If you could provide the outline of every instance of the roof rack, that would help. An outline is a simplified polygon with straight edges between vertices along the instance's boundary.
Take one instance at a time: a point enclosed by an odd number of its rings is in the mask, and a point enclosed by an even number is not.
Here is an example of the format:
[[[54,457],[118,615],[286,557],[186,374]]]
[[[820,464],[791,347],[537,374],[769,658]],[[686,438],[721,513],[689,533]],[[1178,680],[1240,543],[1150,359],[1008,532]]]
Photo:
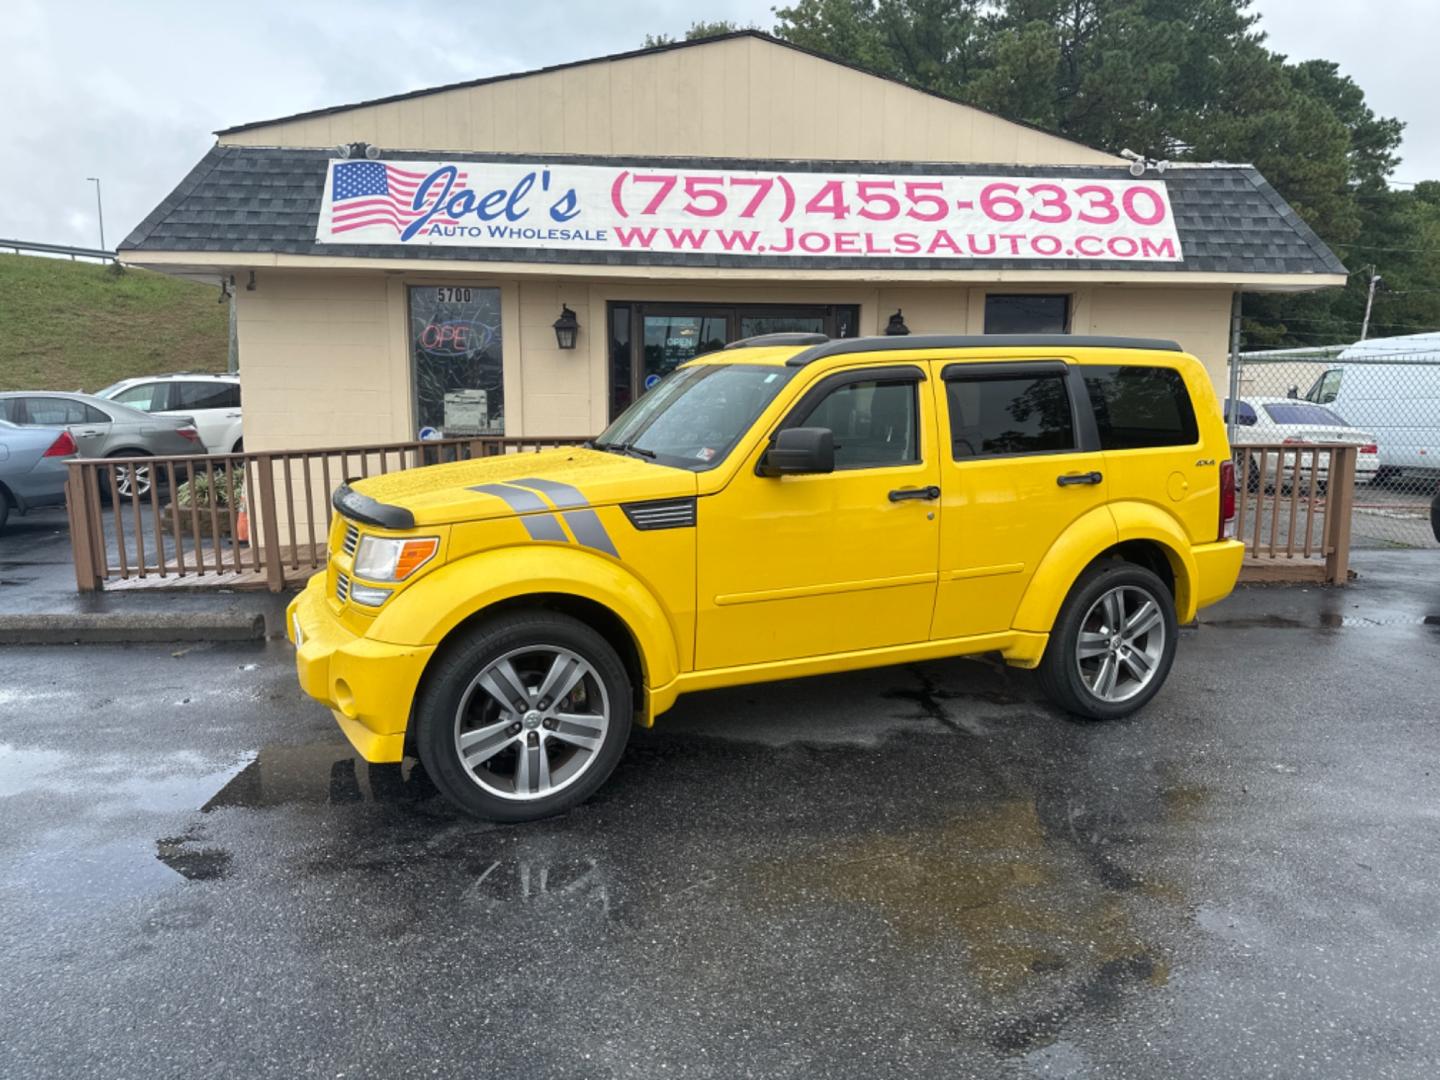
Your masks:
[[[827,335],[818,333],[792,332],[779,332],[748,337],[731,342],[724,346],[725,350],[750,347],[777,346],[814,346],[826,343],[831,340]]]
[[[1022,348],[1053,348],[1066,351],[1077,348],[1116,348],[1178,352],[1183,351],[1178,343],[1171,340],[1109,336],[1087,336],[1063,334],[1005,335],[923,335],[859,337],[819,342],[786,360],[787,366],[798,367],[831,356],[864,352],[986,348],[991,349]],[[807,335],[766,335],[798,337]]]

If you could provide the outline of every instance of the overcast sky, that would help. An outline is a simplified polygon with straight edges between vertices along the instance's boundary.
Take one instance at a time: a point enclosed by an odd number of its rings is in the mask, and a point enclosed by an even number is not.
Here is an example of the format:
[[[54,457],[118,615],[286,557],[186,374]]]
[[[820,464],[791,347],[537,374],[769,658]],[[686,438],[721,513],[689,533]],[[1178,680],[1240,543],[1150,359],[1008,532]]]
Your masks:
[[[703,4],[657,0],[610,0],[606,3],[391,0],[247,0],[243,4],[96,0],[0,0],[0,160],[0,237],[83,245],[98,243],[92,175],[103,178],[107,245],[112,248],[168,193],[213,142],[212,130],[239,123],[429,86],[559,63],[639,47],[647,31],[681,34],[694,18],[731,19],[770,28],[772,0],[707,0]],[[1271,47],[1296,59],[1323,57],[1337,61],[1363,87],[1373,108],[1408,123],[1398,181],[1440,178],[1440,111],[1434,107],[1435,45],[1440,39],[1440,4],[1435,0],[1391,0],[1382,7],[1357,0],[1257,0]],[[694,154],[698,148],[681,142],[675,151]]]

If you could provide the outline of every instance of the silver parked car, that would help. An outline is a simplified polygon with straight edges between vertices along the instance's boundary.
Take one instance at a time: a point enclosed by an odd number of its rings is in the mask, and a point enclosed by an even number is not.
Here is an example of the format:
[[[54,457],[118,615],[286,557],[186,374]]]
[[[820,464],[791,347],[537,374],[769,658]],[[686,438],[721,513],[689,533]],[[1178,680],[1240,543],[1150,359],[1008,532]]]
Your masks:
[[[89,395],[46,391],[0,391],[0,418],[16,425],[67,429],[83,458],[195,455],[205,451],[193,422],[187,417],[156,416]],[[148,466],[116,467],[116,485],[121,497],[148,496],[152,478]]]
[[[22,427],[0,419],[0,532],[12,511],[22,515],[35,508],[64,503],[64,487],[68,473],[66,462],[76,456],[76,444],[69,432],[62,428]]]

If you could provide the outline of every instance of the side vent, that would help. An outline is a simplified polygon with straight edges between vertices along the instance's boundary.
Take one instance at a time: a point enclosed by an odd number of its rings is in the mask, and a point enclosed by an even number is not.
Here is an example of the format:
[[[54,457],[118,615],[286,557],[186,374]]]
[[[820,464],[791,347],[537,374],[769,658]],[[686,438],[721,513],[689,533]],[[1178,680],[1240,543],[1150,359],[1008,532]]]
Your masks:
[[[621,509],[635,529],[642,531],[677,528],[693,528],[696,522],[696,498],[686,498],[626,504],[622,504]]]

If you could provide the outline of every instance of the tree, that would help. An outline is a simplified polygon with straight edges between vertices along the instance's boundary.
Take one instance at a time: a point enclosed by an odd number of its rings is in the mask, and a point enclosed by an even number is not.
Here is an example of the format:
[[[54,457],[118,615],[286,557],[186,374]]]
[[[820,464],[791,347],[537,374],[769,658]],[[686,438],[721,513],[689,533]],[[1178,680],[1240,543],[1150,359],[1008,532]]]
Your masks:
[[[688,41],[735,32],[745,29],[755,29],[754,27],[741,25],[728,20],[706,21],[694,21],[684,35],[683,40]],[[677,43],[675,39],[665,34],[656,35],[646,34],[643,45],[646,49]]]
[[[1269,49],[1246,0],[798,0],[776,11],[776,36],[958,100],[1114,152],[1126,147],[1151,157],[1251,162],[1352,269],[1371,262],[1406,288],[1381,293],[1375,308],[1396,312],[1389,326],[1440,327],[1440,185],[1422,185],[1414,192],[1392,191],[1386,180],[1397,164],[1402,123],[1374,115],[1360,87],[1329,60],[1293,62]],[[1246,297],[1246,339],[1253,344],[1290,345],[1353,340],[1358,334],[1367,275],[1359,274],[1346,291]]]

